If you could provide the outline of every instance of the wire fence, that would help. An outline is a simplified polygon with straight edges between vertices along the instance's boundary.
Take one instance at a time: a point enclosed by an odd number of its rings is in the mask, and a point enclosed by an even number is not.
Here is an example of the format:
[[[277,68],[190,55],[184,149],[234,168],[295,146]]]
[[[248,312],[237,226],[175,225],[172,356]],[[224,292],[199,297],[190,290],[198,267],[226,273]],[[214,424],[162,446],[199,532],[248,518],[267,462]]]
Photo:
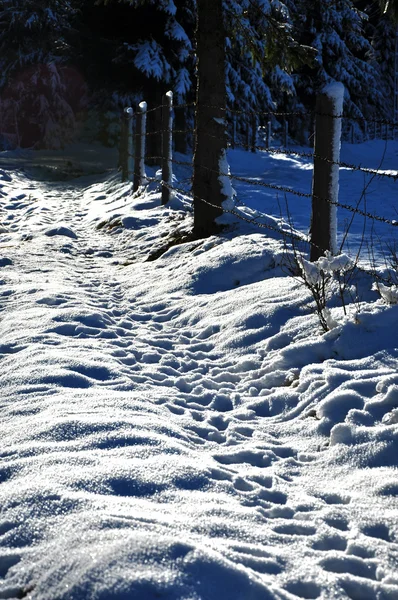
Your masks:
[[[172,151],[173,137],[176,133],[185,136],[193,136],[195,132],[192,127],[174,128],[170,115],[164,115],[171,107],[164,101],[162,104],[148,110],[131,112],[125,122],[129,124],[124,134],[124,150],[121,154],[120,162],[134,164],[134,189],[136,190],[146,182],[160,184],[167,203],[171,193],[183,194],[186,198],[190,191],[180,186],[190,181],[190,176],[176,184],[172,172],[172,165],[193,169],[193,161],[176,159]],[[314,168],[317,161],[335,167],[362,173],[371,178],[386,179],[397,185],[396,191],[398,196],[398,165],[396,170],[377,168],[377,169],[333,159],[316,152],[316,148],[311,152],[287,147],[276,147],[266,143],[269,139],[263,139],[264,143],[258,143],[261,131],[256,120],[256,129],[252,140],[246,142],[236,135],[232,144],[230,135],[229,146],[255,152],[261,151],[273,155],[297,156],[314,162]],[[394,228],[398,226],[398,220],[393,219],[366,209],[366,202],[362,209],[357,202],[354,206],[335,198],[317,195],[314,191],[304,192],[287,185],[280,185],[261,179],[211,169],[207,166],[195,164],[195,169],[247,185],[274,191],[284,196],[288,194],[340,208],[369,220],[385,224]],[[234,208],[222,208],[223,212],[231,215],[257,228],[269,230],[278,233],[286,239],[322,249],[313,239],[303,233],[296,232],[288,222],[280,227],[281,220],[255,211],[238,199]],[[310,117],[313,122],[319,116],[340,119],[345,118],[343,114],[336,115],[328,112],[302,111],[284,112],[245,111],[226,109],[229,115],[244,115],[247,120],[248,115],[264,116],[268,119],[281,117],[286,118]],[[168,164],[169,172],[166,179],[162,170],[162,179],[146,177],[143,156],[149,164]],[[141,128],[140,121],[144,115],[159,110],[163,116],[158,127],[150,131]],[[145,142],[147,138],[158,138],[159,153],[145,153]],[[386,119],[374,119],[373,123],[390,127],[394,131],[398,126],[397,122]],[[195,201],[216,209],[221,208],[208,199],[195,196]],[[175,106],[174,110],[195,108],[195,103]],[[132,173],[127,165],[125,172],[128,179]],[[161,140],[167,138],[170,142],[162,145]],[[137,161],[137,147],[141,153]],[[364,123],[363,117],[356,120]],[[209,109],[216,108],[208,105]]]

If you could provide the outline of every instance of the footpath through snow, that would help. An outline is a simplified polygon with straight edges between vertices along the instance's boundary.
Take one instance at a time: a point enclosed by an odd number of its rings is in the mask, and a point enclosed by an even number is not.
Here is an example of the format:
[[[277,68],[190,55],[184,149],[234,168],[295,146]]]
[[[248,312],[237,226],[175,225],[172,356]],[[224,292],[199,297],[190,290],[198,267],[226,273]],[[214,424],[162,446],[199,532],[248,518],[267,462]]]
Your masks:
[[[191,222],[187,198],[175,198],[169,208],[160,207],[160,195],[154,190],[132,199],[129,186],[114,175],[54,183],[36,182],[20,172],[1,170],[0,321],[1,444],[0,449],[0,598],[28,598],[34,600],[156,600],[233,600],[304,599],[398,600],[398,349],[397,338],[398,306],[386,306],[363,278],[360,314],[354,305],[345,319],[336,301],[333,311],[338,326],[322,336],[310,295],[300,282],[286,274],[286,256],[281,239],[244,228],[218,237],[177,245],[162,254],[160,248],[189,229]],[[298,169],[295,162],[283,164],[287,178]]]

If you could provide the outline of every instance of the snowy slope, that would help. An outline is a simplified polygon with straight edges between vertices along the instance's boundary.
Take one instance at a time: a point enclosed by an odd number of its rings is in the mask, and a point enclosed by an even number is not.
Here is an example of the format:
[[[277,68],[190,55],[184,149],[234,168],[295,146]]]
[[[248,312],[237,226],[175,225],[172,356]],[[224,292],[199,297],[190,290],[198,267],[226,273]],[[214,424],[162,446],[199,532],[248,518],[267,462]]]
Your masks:
[[[332,312],[339,326],[322,335],[308,290],[286,273],[286,257],[281,240],[243,225],[232,233],[178,245],[163,253],[158,250],[190,228],[189,198],[176,197],[169,208],[162,208],[156,190],[132,199],[129,184],[121,184],[117,175],[84,177],[68,182],[40,183],[19,172],[4,169],[1,173],[1,314],[0,597],[48,600],[118,599],[219,600],[315,599],[390,600],[398,599],[398,347],[396,339],[398,306],[386,306],[364,277],[361,313],[344,317],[336,301]],[[294,161],[283,162],[285,182],[297,175]],[[304,164],[301,184],[307,175]]]

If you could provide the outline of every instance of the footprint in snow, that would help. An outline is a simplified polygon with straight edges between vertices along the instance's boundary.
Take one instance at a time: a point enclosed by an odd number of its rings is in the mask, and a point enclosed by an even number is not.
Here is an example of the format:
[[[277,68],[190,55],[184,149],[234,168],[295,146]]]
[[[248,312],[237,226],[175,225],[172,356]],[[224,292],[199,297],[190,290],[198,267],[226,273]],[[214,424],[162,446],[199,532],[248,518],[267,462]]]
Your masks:
[[[355,576],[376,580],[376,564],[367,562],[363,559],[358,557],[345,555],[345,556],[332,556],[324,558],[320,563],[320,564],[324,570],[335,573],[348,573]]]
[[[343,516],[339,515],[332,515],[324,518],[325,523],[331,527],[337,529],[341,531],[347,531],[349,528],[349,523],[348,519]]]
[[[321,589],[318,585],[313,582],[309,581],[293,581],[285,584],[285,589],[292,594],[301,598],[312,600],[318,599],[321,593]]]
[[[65,236],[73,239],[77,239],[77,236],[75,232],[70,228],[66,226],[60,225],[61,226],[54,227],[49,229],[44,232],[44,236],[45,235],[49,237],[58,236]]]
[[[0,577],[4,578],[7,574],[11,567],[12,567],[19,563],[21,559],[21,555],[14,553],[8,553],[6,554],[0,554]]]
[[[391,535],[388,527],[383,523],[376,524],[368,525],[362,528],[362,533],[367,536],[390,542],[391,541]]]
[[[343,536],[335,534],[331,535],[327,534],[323,535],[312,544],[312,548],[315,550],[325,551],[325,552],[333,550],[340,551],[345,551],[347,547],[347,540]]]

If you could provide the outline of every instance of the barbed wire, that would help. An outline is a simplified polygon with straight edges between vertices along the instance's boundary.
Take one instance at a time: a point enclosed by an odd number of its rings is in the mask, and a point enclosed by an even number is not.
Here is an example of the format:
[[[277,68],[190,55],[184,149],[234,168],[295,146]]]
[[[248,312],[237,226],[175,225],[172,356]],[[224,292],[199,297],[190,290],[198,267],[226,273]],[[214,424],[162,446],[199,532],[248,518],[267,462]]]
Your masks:
[[[238,144],[234,143],[235,147],[241,147],[247,150],[256,149],[254,150],[263,151],[271,154],[290,155],[295,155],[300,157],[313,159],[315,158],[322,161],[355,171],[359,171],[380,177],[385,177],[393,179],[394,181],[398,179],[398,171],[395,173],[388,173],[370,168],[339,161],[334,161],[314,153],[301,151],[292,149],[283,149],[264,146],[240,143]]]
[[[160,130],[145,132],[144,136],[149,136],[160,135],[166,133],[171,133],[186,134],[193,133],[194,129],[192,128],[188,129],[183,129],[165,128]],[[134,137],[140,136],[140,134],[134,133]]]
[[[235,147],[241,147],[251,151],[253,149],[267,152],[271,154],[276,154],[295,155],[308,158],[316,158],[323,161],[356,171],[364,172],[368,174],[375,175],[379,177],[385,177],[393,179],[394,181],[398,179],[398,171],[391,173],[360,166],[338,161],[334,161],[332,160],[314,153],[308,153],[295,150],[266,147],[258,145],[240,143],[236,144],[228,143],[228,147],[232,148]],[[204,135],[210,138],[220,140],[219,136],[216,136],[204,131]]]
[[[287,238],[293,241],[302,243],[315,248],[324,252],[324,249],[310,240],[305,234],[295,234],[292,230],[292,225],[289,223],[289,230],[282,229],[274,225],[256,220],[256,216],[251,218],[240,212],[234,209],[230,209],[214,204],[203,198],[196,196],[189,200],[192,207],[195,199],[213,208],[234,216],[248,224],[252,225],[261,229],[266,229],[280,234],[286,240]],[[363,273],[390,286],[391,281],[383,277],[376,272],[374,268],[370,270],[360,266],[357,261],[354,264],[354,268]],[[171,185],[164,181],[155,178],[147,177],[146,181],[156,183],[167,188],[171,191],[177,192],[187,197],[187,190]],[[239,201],[240,206],[249,210],[254,210],[243,203]],[[264,214],[264,217],[268,216]]]
[[[352,164],[340,161],[334,161],[314,153],[301,151],[290,149],[281,149],[269,147],[257,146],[259,145],[254,146],[241,143],[243,144],[235,144],[235,146],[247,149],[252,149],[253,147],[257,150],[266,152],[270,154],[283,155],[290,155],[313,159],[321,160],[329,164],[333,164],[353,171],[362,172],[369,175],[374,175],[378,177],[383,177],[392,179],[394,181],[398,181],[398,170],[394,173],[388,172]],[[173,158],[170,161],[180,165],[187,166],[194,164],[191,162],[179,161]],[[148,160],[152,159],[161,160],[164,158],[160,156],[147,157]],[[205,134],[209,137],[217,138],[216,137],[209,134]]]
[[[368,218],[394,226],[398,226],[398,220],[390,220],[386,218],[360,209],[343,203],[326,198],[320,197],[311,193],[301,192],[288,187],[256,180],[245,177],[217,171],[203,165],[197,165],[197,167],[208,171],[218,175],[220,177],[225,177],[253,185],[263,187],[284,193],[288,193],[299,197],[316,199],[317,200],[346,209],[348,211],[356,213]]]
[[[260,181],[239,175],[234,175],[231,173],[223,173],[202,165],[195,165],[200,169],[204,169],[213,173],[220,177],[225,177],[253,185],[263,187],[287,194],[291,194],[303,198],[309,198],[322,201],[344,209],[348,211],[379,222],[396,227],[398,226],[398,221],[394,219],[389,219],[347,204],[328,198],[322,198],[311,193],[307,192],[300,192],[289,187],[265,182],[267,181]],[[193,166],[191,162],[178,160],[172,157],[169,162],[182,166],[188,167]],[[157,156],[153,156],[148,158],[156,159],[160,159],[163,157]]]
[[[278,110],[266,109],[256,110],[252,108],[246,109],[240,109],[229,107],[222,107],[215,105],[206,104],[201,107],[228,113],[232,115],[259,116],[268,117],[281,117],[285,118],[292,117],[296,117],[305,118],[319,116],[327,117],[335,119],[341,119],[352,122],[364,123],[368,123],[376,125],[385,125],[394,128],[398,128],[398,121],[385,118],[380,118],[353,116],[348,115],[343,113],[338,115],[327,113],[319,112],[314,109],[310,110],[282,111]],[[168,105],[161,104],[147,109],[143,112],[133,111],[132,118],[135,119],[138,115],[151,113],[163,108],[169,108]],[[173,110],[180,109],[197,107],[197,102],[195,101],[189,103],[172,105]]]

